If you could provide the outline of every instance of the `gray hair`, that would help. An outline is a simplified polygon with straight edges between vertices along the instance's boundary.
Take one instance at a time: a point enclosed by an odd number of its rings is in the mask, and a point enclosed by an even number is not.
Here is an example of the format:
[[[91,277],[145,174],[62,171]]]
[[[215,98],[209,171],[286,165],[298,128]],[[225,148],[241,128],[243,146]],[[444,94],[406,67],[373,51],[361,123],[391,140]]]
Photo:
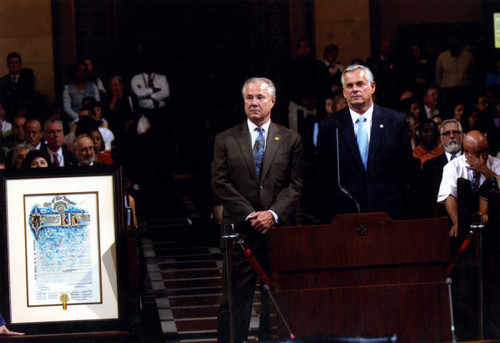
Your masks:
[[[362,70],[366,73],[367,80],[370,85],[373,81],[374,83],[374,78],[373,74],[369,68],[365,66],[357,64],[355,64],[348,66],[343,72],[341,78],[342,85],[344,88],[344,78],[345,74],[349,72],[353,72],[357,70]]]
[[[16,145],[13,150],[12,161],[12,165],[15,165],[17,154],[22,150],[28,150],[30,151],[35,149],[34,147],[27,143],[20,143]]]
[[[75,138],[72,143],[73,151],[75,151],[76,153],[77,147],[77,141],[82,138],[89,138],[92,142],[93,144],[93,140],[90,136],[90,135],[83,133],[85,134],[81,134],[76,137]]]
[[[62,128],[64,128],[63,121],[58,119],[50,119],[46,121],[44,127],[44,132],[48,131],[47,130],[47,128],[49,124],[53,124],[55,123],[60,124]]]
[[[457,124],[457,125],[459,129],[462,133],[463,135],[463,130],[460,121],[459,121],[455,119],[446,119],[441,123],[440,134],[442,135],[444,130],[444,126],[449,123],[453,123]]]
[[[248,79],[247,79],[243,85],[242,89],[242,93],[243,97],[245,95],[245,91],[248,84],[253,82],[257,82],[261,81],[266,83],[269,87],[269,94],[273,99],[276,95],[276,87],[273,82],[269,79],[264,77],[252,77]]]

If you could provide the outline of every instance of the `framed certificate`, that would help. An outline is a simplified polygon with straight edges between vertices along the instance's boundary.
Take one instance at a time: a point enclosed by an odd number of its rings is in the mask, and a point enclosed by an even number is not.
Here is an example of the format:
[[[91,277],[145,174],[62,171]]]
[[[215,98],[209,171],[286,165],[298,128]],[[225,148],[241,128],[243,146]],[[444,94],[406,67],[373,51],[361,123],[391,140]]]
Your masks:
[[[4,232],[8,303],[10,324],[116,320],[120,319],[117,244],[120,211],[121,193],[116,189],[118,172],[82,173],[77,174],[57,175],[4,176],[3,183],[5,205]]]

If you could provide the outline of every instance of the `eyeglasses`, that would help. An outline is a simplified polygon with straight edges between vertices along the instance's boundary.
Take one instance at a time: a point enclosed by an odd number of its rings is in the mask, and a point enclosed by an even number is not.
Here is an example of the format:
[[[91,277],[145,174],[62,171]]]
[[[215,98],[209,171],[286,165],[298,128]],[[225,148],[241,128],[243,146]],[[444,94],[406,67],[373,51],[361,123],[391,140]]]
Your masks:
[[[459,130],[449,130],[451,131],[446,131],[442,133],[442,135],[448,137],[453,133],[455,135],[459,135],[463,133]]]

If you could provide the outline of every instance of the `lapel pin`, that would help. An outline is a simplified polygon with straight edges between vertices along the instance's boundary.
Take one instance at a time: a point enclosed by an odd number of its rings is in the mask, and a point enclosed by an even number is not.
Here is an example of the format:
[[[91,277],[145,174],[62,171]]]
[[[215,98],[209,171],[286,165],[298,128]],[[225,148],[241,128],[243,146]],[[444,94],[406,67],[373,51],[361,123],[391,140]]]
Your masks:
[[[384,125],[382,124],[381,123],[379,127],[381,128],[384,128]]]
[[[279,141],[280,138],[276,136],[274,139],[276,140],[274,141]]]

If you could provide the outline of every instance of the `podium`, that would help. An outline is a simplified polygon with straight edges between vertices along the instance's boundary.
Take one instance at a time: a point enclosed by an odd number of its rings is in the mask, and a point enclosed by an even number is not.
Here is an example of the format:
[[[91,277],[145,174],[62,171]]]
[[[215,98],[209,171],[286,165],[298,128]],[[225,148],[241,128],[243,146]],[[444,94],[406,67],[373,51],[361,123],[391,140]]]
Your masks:
[[[448,229],[448,218],[441,218],[392,221],[386,213],[336,215],[331,224],[310,226],[273,228],[268,234],[268,252],[273,272],[272,277],[275,296],[279,306],[291,329],[298,338],[329,335],[360,336],[368,337],[389,335],[395,333],[402,342],[430,342],[451,341],[450,318],[446,280],[446,268],[450,260]],[[278,333],[281,338],[287,337],[287,333],[280,323]]]

